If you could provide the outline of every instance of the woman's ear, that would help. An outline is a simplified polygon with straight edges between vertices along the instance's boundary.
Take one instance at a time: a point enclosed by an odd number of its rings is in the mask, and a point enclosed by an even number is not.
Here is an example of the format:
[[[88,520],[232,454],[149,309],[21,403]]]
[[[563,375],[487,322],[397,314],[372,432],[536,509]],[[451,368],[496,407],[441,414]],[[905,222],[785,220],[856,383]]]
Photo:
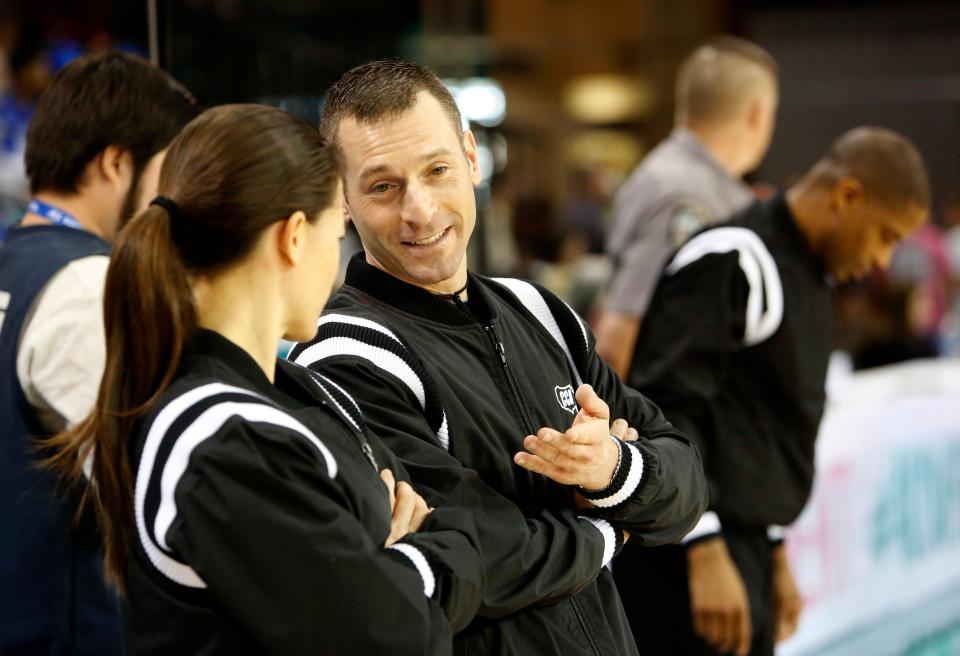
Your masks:
[[[281,223],[278,235],[278,247],[281,255],[286,262],[292,266],[298,265],[303,257],[306,249],[306,237],[305,233],[307,222],[304,212],[296,211]]]

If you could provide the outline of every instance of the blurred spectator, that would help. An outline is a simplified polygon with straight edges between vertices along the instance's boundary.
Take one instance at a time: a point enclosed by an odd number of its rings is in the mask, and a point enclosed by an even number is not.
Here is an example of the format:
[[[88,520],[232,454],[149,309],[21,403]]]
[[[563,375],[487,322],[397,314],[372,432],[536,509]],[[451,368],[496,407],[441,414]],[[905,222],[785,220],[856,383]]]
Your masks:
[[[115,595],[104,579],[102,544],[91,515],[74,516],[83,488],[60,489],[54,475],[37,467],[40,456],[39,440],[82,422],[90,413],[103,370],[105,357],[103,299],[110,244],[125,221],[154,197],[165,150],[178,131],[194,114],[194,99],[168,76],[141,59],[115,52],[78,60],[60,72],[39,102],[27,134],[25,158],[33,196],[23,222],[11,229],[0,251],[0,281],[3,337],[0,341],[0,492],[0,638],[1,654],[120,654],[119,618]]]
[[[597,254],[589,252],[589,241],[582,232],[577,232],[559,220],[553,203],[545,196],[524,196],[514,204],[513,217],[513,228],[519,259],[511,275],[535,280],[561,297],[577,312],[584,317],[589,315],[599,294],[609,277],[610,267],[607,259]]]
[[[514,202],[512,228],[518,254],[517,268],[513,273],[519,277],[534,278],[539,265],[545,262],[555,262],[559,255],[562,242],[562,229],[556,215],[555,207],[548,197],[539,195],[527,195],[519,198]]]
[[[616,195],[607,246],[615,267],[606,308],[597,327],[598,351],[621,375],[625,377],[641,320],[666,257],[694,232],[723,219],[755,198],[739,177],[754,169],[764,157],[771,139],[778,97],[776,64],[766,51],[750,42],[732,37],[720,37],[698,48],[684,61],[677,76],[675,131],[645,158]]]
[[[916,358],[936,357],[939,353],[937,338],[925,330],[926,318],[929,314],[929,306],[920,287],[895,281],[888,275],[879,272],[872,275],[863,282],[846,286],[839,291],[837,305],[838,347],[850,353],[855,370],[884,366]]]
[[[578,250],[595,255],[603,253],[604,239],[604,216],[608,199],[605,195],[596,170],[589,168],[578,168],[571,176],[572,197],[564,206],[561,213],[561,222],[565,230],[567,239],[577,239],[583,243]]]
[[[513,230],[513,209],[511,197],[510,177],[503,175],[495,175],[491,181],[489,201],[483,213],[484,222],[482,236],[485,242],[486,260],[486,273],[497,276],[506,276],[517,270],[519,257]],[[480,243],[475,237],[474,243]],[[476,260],[480,261],[479,255]]]
[[[948,201],[941,217],[945,236],[945,242],[950,272],[947,289],[948,303],[947,313],[943,321],[941,335],[942,342],[941,349],[943,354],[953,356],[960,356],[960,193],[955,193]]]
[[[28,195],[28,187],[23,158],[26,140],[27,127],[39,97],[50,81],[52,74],[50,60],[44,39],[37,34],[23,33],[10,56],[10,86],[0,99],[0,193],[4,198],[4,206],[0,208],[4,214],[2,223],[8,224],[20,216],[14,208],[17,201],[26,202]],[[10,212],[16,212],[15,218],[10,216]]]

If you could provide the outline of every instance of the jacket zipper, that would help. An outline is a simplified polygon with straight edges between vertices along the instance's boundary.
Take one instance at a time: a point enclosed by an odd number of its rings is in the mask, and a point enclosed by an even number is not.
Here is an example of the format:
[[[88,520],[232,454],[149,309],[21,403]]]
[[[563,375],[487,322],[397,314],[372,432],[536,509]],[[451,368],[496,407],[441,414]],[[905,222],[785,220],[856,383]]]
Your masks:
[[[492,323],[487,322],[482,324],[484,329],[493,348],[497,355],[510,389],[510,395],[514,405],[514,409],[520,422],[528,434],[532,435],[536,433],[536,429],[526,411],[522,401],[522,396],[518,386],[507,361],[502,343],[497,335],[496,330]]]
[[[380,472],[372,447],[361,430],[357,430],[344,417],[340,417],[340,413],[335,404],[330,404],[325,397],[322,402],[333,414],[337,415],[341,422],[345,423],[350,431],[354,436],[363,454],[373,467],[378,474]],[[326,398],[329,394],[322,384],[315,377],[311,371],[311,376]]]
[[[600,650],[584,618],[581,610],[577,602],[575,597],[571,597],[569,600],[582,630],[593,651],[596,656],[601,656]]]

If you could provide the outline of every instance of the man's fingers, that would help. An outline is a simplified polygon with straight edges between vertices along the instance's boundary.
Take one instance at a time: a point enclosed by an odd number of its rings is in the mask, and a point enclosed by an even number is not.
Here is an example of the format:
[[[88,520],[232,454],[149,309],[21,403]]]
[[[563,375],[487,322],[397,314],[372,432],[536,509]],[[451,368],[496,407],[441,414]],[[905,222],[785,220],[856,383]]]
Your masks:
[[[584,384],[577,389],[575,394],[575,398],[582,411],[596,418],[609,420],[609,408],[605,402],[598,396],[590,385]]]
[[[752,625],[749,610],[745,608],[739,614],[739,620],[737,628],[736,643],[736,653],[740,656],[747,656],[750,651],[752,639]]]
[[[736,630],[736,625],[737,621],[736,614],[728,609],[715,614],[715,633],[717,642],[715,643],[719,650],[723,652],[729,652],[733,651],[735,646],[737,637]]]
[[[699,635],[710,645],[715,647],[719,647],[720,623],[719,617],[716,613],[708,611],[701,611],[699,614],[699,623],[700,628],[698,631]]]
[[[793,623],[788,620],[782,620],[778,623],[776,641],[778,643],[790,638],[796,631],[796,623]]]
[[[566,470],[553,464],[534,454],[521,452],[515,455],[514,460],[516,464],[531,472],[543,475],[559,483],[566,485],[573,482]]]
[[[570,428],[564,433],[548,428],[541,428],[537,434],[537,438],[553,446],[560,451],[565,451],[575,445],[594,445],[608,439],[608,432],[605,428],[599,432],[596,425],[581,424]]]
[[[397,485],[396,505],[394,509],[394,516],[400,528],[404,529],[404,534],[409,531],[410,522],[416,508],[417,500],[419,497],[408,483],[401,481]]]
[[[391,514],[395,506],[395,480],[390,469],[384,469],[380,471],[380,476],[387,488],[391,511]]]
[[[528,436],[524,441],[523,446],[527,451],[563,468],[576,468],[589,465],[595,454],[594,448],[588,446],[573,444],[565,444],[561,447],[556,443],[547,443],[535,436]]]
[[[618,438],[619,439],[623,439],[629,427],[625,419],[619,418],[610,424],[610,435]]]
[[[415,492],[416,497],[416,501],[409,528],[410,532],[414,532],[418,531],[425,520],[432,510],[428,506],[423,498]]]
[[[694,610],[692,614],[693,627],[695,633],[709,643],[710,642],[707,636],[708,627],[707,626],[706,614],[702,611]]]
[[[796,599],[785,603],[778,614],[777,631],[776,641],[780,642],[789,638],[796,632],[801,605]]]
[[[538,437],[533,436],[529,436],[524,440],[523,447],[530,453],[541,458],[546,461],[560,466],[564,466],[569,463],[569,458],[552,444],[547,443]]]
[[[639,434],[637,430],[629,426],[627,421],[621,417],[610,424],[610,435],[615,437],[624,441],[635,441],[639,440]]]
[[[542,427],[537,433],[536,437],[546,443],[561,442],[564,438],[564,433],[548,427]]]

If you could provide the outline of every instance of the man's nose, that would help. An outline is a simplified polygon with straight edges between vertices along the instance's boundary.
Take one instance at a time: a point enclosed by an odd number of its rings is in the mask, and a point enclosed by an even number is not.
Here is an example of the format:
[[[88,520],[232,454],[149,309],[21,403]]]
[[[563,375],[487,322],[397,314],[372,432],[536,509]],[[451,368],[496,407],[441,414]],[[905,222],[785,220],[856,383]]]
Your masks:
[[[412,182],[406,186],[402,200],[401,213],[402,220],[407,223],[419,225],[428,223],[436,212],[436,204],[429,189],[419,182]]]
[[[873,262],[875,269],[881,270],[886,269],[889,265],[894,251],[895,245],[890,245],[880,250],[876,255]]]

